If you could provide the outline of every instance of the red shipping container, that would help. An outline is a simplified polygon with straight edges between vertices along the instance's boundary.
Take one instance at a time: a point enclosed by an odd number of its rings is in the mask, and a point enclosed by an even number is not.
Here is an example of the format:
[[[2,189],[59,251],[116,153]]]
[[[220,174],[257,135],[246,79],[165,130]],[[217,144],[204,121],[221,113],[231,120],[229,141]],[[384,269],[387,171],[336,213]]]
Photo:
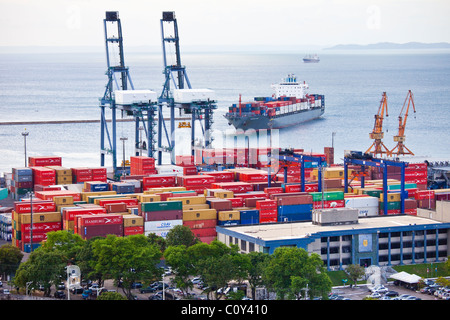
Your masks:
[[[37,233],[33,232],[33,242],[34,244],[37,243],[44,241],[47,239],[47,233]],[[30,243],[31,238],[31,234],[29,233],[22,233],[21,238],[22,243],[28,244],[29,243]]]
[[[92,176],[92,170],[93,169],[84,167],[81,167],[77,168],[72,168],[72,175],[75,176]]]
[[[194,164],[194,156],[190,155],[176,155],[176,160],[175,158],[176,165],[181,166],[190,166]]]
[[[109,213],[127,212],[127,205],[124,203],[107,203],[109,204],[105,204],[106,211]]]
[[[415,195],[415,199],[417,200],[430,199],[434,199],[435,197],[435,191],[433,190],[419,190],[421,191],[417,191],[417,193]]]
[[[143,218],[144,216],[144,221],[151,221],[170,220],[175,220],[182,219],[183,213],[182,215],[183,210],[167,210],[163,211],[142,212],[142,213]]]
[[[301,185],[299,184],[286,184],[285,187],[285,192],[287,193],[296,192],[300,192],[301,190]]]
[[[405,209],[405,214],[412,215],[416,216],[417,214],[417,208],[412,208],[414,209]]]
[[[260,218],[277,217],[277,212],[278,214],[277,208],[272,208],[274,209],[261,209],[259,210],[259,214]]]
[[[81,201],[81,194],[77,192],[70,191],[64,190],[61,190],[57,191],[41,191],[35,192],[35,196],[38,198],[45,200],[53,200],[54,197],[61,196],[72,196],[74,201]]]
[[[231,210],[232,208],[232,203],[230,200],[226,199],[221,199],[214,198],[210,199],[207,199],[207,203],[209,203],[210,208],[218,211]]]
[[[186,166],[184,167],[183,168],[183,175],[196,175],[198,174],[197,167],[193,166]]]
[[[52,201],[33,200],[33,212],[55,212],[56,210],[56,204]],[[30,213],[31,211],[31,203],[28,201],[16,201],[18,202],[14,202],[14,211],[18,213]]]
[[[244,205],[244,199],[242,198],[228,198],[228,200],[230,200],[232,204],[232,208],[243,207]]]
[[[412,170],[421,171],[427,171],[427,164],[425,163],[410,163],[409,162],[408,167],[405,168],[405,171],[410,171],[408,170],[414,171]]]
[[[49,168],[43,167],[31,167],[33,174],[34,177],[44,178],[48,178],[55,177],[56,175],[55,170]]]
[[[62,166],[62,159],[61,157],[51,156],[34,156],[32,157],[28,157],[28,163],[29,167],[36,166]]]
[[[94,215],[81,215],[77,217],[78,223],[78,227],[97,225],[105,225],[118,224],[123,225],[123,216],[121,215],[105,214],[98,214]]]
[[[62,226],[62,222],[33,222],[33,233],[46,233],[52,231],[56,231],[61,230]],[[30,233],[31,229],[31,224],[21,224],[21,230],[22,234],[25,233]]]
[[[266,187],[268,188],[264,188],[264,192],[269,195],[272,194],[278,193],[282,193],[284,192],[282,187]]]
[[[139,200],[136,198],[126,198],[116,199],[113,198],[109,199],[103,199],[98,201],[98,204],[103,207],[104,207],[108,204],[124,203],[124,204],[128,206],[137,205],[139,204]]]
[[[131,226],[129,227],[124,227],[124,236],[140,234],[144,234],[144,227],[142,226]]]
[[[277,221],[277,216],[272,217],[268,216],[270,217],[260,217],[259,222],[259,223],[263,224],[264,223],[276,223]]]
[[[179,183],[177,184],[184,186],[193,186],[206,185],[210,185],[215,182],[215,178],[213,176],[207,175],[190,175],[188,176],[180,176],[177,178]]]
[[[110,234],[113,234],[117,236],[123,236],[123,228],[124,228],[122,224],[106,224],[104,225],[94,225],[79,227],[78,229],[78,233],[82,238],[87,240],[88,239],[98,236],[105,237]]]
[[[256,201],[256,208],[260,210],[272,209],[276,209],[277,207],[277,201],[273,200],[264,200],[262,201]]]
[[[70,221],[75,219],[75,216],[82,215],[94,215],[105,214],[107,209],[103,208],[81,208],[80,206],[80,209],[63,209],[63,218],[64,220],[68,220]]]
[[[205,186],[185,186],[186,190],[193,191],[195,191],[198,195],[200,194],[204,194],[204,190],[208,189],[212,186],[208,185],[203,185]]]
[[[234,182],[234,173],[230,171],[220,171],[216,172],[212,172],[200,173],[201,175],[204,174],[211,176],[212,176],[215,178],[215,182]]]
[[[247,207],[256,207],[257,201],[266,200],[266,198],[265,197],[261,197],[255,196],[257,197],[244,198],[244,206]]]
[[[196,236],[199,237],[203,237],[216,236],[217,234],[216,228],[214,227],[212,228],[199,228],[191,229],[192,233]]]
[[[151,176],[145,177],[143,179],[143,187],[146,188],[168,186],[175,186],[176,184],[176,176],[160,175],[155,175]]]
[[[213,228],[217,225],[217,220],[215,219],[206,219],[204,220],[197,220],[187,221],[183,221],[183,225],[187,226],[191,229]]]
[[[173,193],[169,192],[164,192],[160,193],[155,193],[155,195],[159,195],[160,196],[160,200],[163,201],[167,201],[167,199],[173,196]]]
[[[201,242],[204,243],[209,244],[217,238],[217,236],[201,236],[203,237],[198,237]]]
[[[323,207],[326,208],[341,208],[345,207],[345,200],[326,200],[324,201],[323,202]],[[321,209],[322,207],[322,201],[314,201],[313,204],[313,208],[316,209]]]
[[[215,182],[217,183],[212,183],[211,186],[213,188],[223,189],[227,190],[232,191],[236,194],[237,193],[243,193],[251,191],[253,191],[253,187],[251,184],[243,182]]]
[[[307,204],[312,204],[313,202],[313,197],[310,195],[300,195],[296,196],[278,197],[277,198],[277,204],[280,205],[288,205]]]

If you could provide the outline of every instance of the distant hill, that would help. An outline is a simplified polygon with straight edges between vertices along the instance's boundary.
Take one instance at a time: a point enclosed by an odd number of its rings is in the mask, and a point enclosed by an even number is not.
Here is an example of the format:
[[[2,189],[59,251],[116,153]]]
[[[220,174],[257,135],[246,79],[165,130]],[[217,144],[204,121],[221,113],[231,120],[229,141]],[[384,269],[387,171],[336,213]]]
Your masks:
[[[375,49],[377,50],[382,49],[386,50],[387,49],[450,49],[450,43],[445,42],[433,43],[407,42],[403,44],[387,42],[381,42],[383,43],[370,44],[366,45],[348,44],[347,45],[341,44],[331,47],[323,49],[326,50],[371,50]]]

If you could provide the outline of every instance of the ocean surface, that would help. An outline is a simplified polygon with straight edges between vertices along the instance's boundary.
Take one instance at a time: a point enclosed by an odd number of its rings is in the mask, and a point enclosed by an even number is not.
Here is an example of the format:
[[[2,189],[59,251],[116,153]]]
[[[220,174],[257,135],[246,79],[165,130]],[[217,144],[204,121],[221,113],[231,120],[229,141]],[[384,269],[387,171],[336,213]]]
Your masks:
[[[398,129],[398,118],[409,89],[413,92],[416,114],[410,106],[406,129],[406,146],[419,157],[450,160],[450,52],[409,52],[356,53],[321,53],[319,64],[306,64],[302,62],[303,54],[249,53],[182,53],[182,60],[193,88],[209,88],[216,92],[218,110],[214,113],[213,135],[215,139],[213,146],[223,147],[231,129],[223,115],[232,103],[237,103],[241,93],[243,102],[250,101],[256,96],[269,96],[273,93],[270,85],[279,81],[289,73],[294,73],[300,81],[306,81],[309,85],[309,93],[325,94],[326,113],[319,119],[290,128],[280,129],[276,143],[281,147],[293,147],[321,153],[324,147],[335,146],[335,163],[342,163],[345,150],[366,151],[372,143],[369,137],[374,125],[374,116],[378,111],[382,94],[386,92],[388,100],[388,115],[384,122],[384,143],[390,149],[395,146],[393,139]],[[103,95],[107,81],[105,53],[83,53],[31,54],[0,54],[0,122],[62,120],[100,120],[99,100]],[[24,138],[21,133],[27,130],[27,156],[54,155],[63,157],[63,167],[100,166],[100,123],[0,125],[0,175],[24,164]],[[151,89],[160,94],[164,83],[162,54],[156,53],[126,53],[125,58],[135,89]],[[133,154],[134,126],[133,122],[119,122],[117,126],[117,137],[128,137],[126,148],[126,158]],[[177,129],[177,154],[187,154],[189,129]],[[122,159],[122,145],[118,140],[118,160]],[[106,166],[110,165],[111,157],[107,157]],[[118,119],[123,116],[118,112]]]

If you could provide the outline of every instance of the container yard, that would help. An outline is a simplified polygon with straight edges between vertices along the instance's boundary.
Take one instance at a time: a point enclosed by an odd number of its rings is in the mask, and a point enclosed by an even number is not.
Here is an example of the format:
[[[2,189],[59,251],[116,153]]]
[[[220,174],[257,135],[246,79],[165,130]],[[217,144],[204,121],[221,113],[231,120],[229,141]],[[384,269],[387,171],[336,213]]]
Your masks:
[[[350,208],[360,217],[373,217],[385,215],[417,215],[417,208],[436,209],[436,201],[450,199],[450,189],[427,190],[426,178],[427,166],[423,163],[407,163],[403,183],[401,174],[396,170],[368,167],[362,176],[360,166],[353,165],[347,168],[347,193],[345,189],[345,166],[336,164],[320,167],[313,161],[295,162],[279,162],[279,173],[269,170],[271,163],[258,161],[250,166],[246,157],[242,164],[230,165],[226,168],[211,170],[211,165],[216,160],[221,167],[227,158],[235,159],[245,150],[239,149],[233,150],[205,150],[196,153],[200,158],[192,156],[178,156],[176,165],[155,165],[155,159],[147,156],[130,156],[130,175],[124,175],[117,181],[107,178],[106,168],[64,167],[62,157],[28,157],[28,167],[15,167],[7,177],[6,182],[12,206],[0,207],[1,238],[26,252],[39,246],[49,231],[65,230],[79,235],[84,239],[111,234],[122,236],[153,233],[164,238],[174,226],[181,225],[188,226],[200,241],[209,243],[217,237],[216,227],[301,222],[312,221],[314,209],[330,209],[329,216],[341,208]],[[267,154],[267,150],[254,149],[253,154]],[[313,153],[325,161],[327,154]],[[302,155],[302,149],[296,149],[296,154]],[[404,202],[403,213],[401,208],[402,198]],[[288,165],[288,169],[283,170],[283,165]],[[276,151],[282,154],[284,150],[271,150]],[[384,211],[386,202],[388,210]]]

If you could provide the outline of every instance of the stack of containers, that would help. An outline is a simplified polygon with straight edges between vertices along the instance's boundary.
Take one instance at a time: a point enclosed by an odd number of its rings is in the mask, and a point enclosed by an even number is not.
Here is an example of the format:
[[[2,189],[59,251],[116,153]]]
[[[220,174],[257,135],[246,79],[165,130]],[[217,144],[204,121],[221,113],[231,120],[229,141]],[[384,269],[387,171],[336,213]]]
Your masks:
[[[171,201],[155,201],[153,202],[141,203],[141,214],[144,220],[144,234],[147,235],[150,233],[154,233],[163,237],[165,237],[167,234],[174,226],[182,224],[183,210],[183,201],[178,201],[173,200]]]
[[[215,239],[217,235],[216,229],[217,221],[217,211],[214,209],[199,209],[195,210],[187,210],[183,211],[183,225],[189,227],[194,235],[199,238],[200,242],[209,243]]]
[[[98,206],[93,206],[88,208],[75,205],[73,206],[63,207],[61,211],[62,211],[62,226],[63,230],[65,230],[74,232],[76,224],[76,217],[82,215],[93,215],[106,214],[106,209],[102,207]]]
[[[384,192],[380,193],[379,209],[380,215],[388,214],[389,215],[396,214],[400,214],[401,212],[401,194],[397,192],[388,192],[387,195],[387,199],[384,199]],[[387,202],[387,213],[384,212],[384,203]]]
[[[217,224],[221,226],[225,226],[238,225],[240,224],[240,211],[238,210],[224,210],[216,212],[218,216],[218,220]]]
[[[323,203],[323,208],[340,208],[345,207],[344,192],[342,191],[326,191],[324,192],[323,193],[323,202],[322,199],[322,192],[313,192],[309,193],[313,196],[313,205],[314,209],[321,209]]]
[[[205,189],[210,189],[215,181],[215,177],[208,175],[201,175],[197,174],[199,175],[189,175],[177,176],[177,185],[181,186],[185,186],[186,190],[191,190],[195,191],[199,194],[204,194]]]
[[[56,183],[56,175],[55,170],[46,167],[42,167],[38,166],[39,167],[31,167],[33,174],[33,179],[34,185],[39,185],[46,186],[55,185]]]
[[[76,184],[77,183],[83,183],[87,181],[92,181],[94,180],[93,177],[92,169],[91,168],[83,167],[78,167],[76,168],[72,168],[72,182]]]
[[[118,194],[133,194],[135,191],[135,186],[133,183],[125,182],[113,182],[115,183],[111,183],[111,190],[116,192]]]
[[[56,177],[56,184],[59,185],[68,184],[72,184],[72,171],[70,168],[66,168],[61,166],[47,166],[47,168],[52,169],[55,171]]]
[[[416,187],[420,190],[424,190],[427,189],[427,178],[428,174],[427,165],[426,163],[409,163],[407,168],[406,166],[405,171],[405,183],[414,183],[418,186]]]
[[[155,165],[155,159],[151,157],[145,156],[131,156],[130,159],[130,174],[133,175],[150,175],[157,174],[157,171]]]
[[[142,216],[138,216],[133,214],[128,214],[130,215],[123,215],[123,235],[125,236],[139,234],[144,234],[144,220]]]
[[[5,241],[12,241],[12,213],[10,212],[2,212],[4,213],[0,213],[0,239],[4,240]]]
[[[123,236],[124,232],[124,227],[123,216],[119,214],[98,214],[96,215],[81,215],[77,216],[74,229],[74,233],[79,234],[83,239],[87,240],[97,236],[104,237],[111,234],[118,236]]]
[[[271,197],[276,201],[278,210],[278,222],[297,221],[310,221],[312,217],[313,201],[313,196],[305,192],[298,192],[300,193],[280,194],[275,194]]]
[[[17,247],[26,252],[30,252],[31,250],[30,242],[31,238],[31,209],[33,212],[33,250],[40,246],[40,242],[46,239],[47,232],[61,230],[61,214],[56,211],[56,204],[52,201],[45,201],[38,199],[33,199],[33,204],[28,200],[14,202],[14,210],[12,213],[13,228],[12,233],[12,244]]]
[[[24,167],[25,168],[12,168],[12,178],[10,191],[13,199],[15,200],[19,200],[25,197],[27,193],[33,190],[33,173],[32,169]]]
[[[417,206],[418,208],[427,209],[434,209],[436,208],[436,204],[435,191],[433,190],[421,190],[416,193],[415,198],[417,201]]]
[[[277,222],[278,218],[277,209],[277,201],[273,200],[265,199],[267,200],[262,200],[256,201],[256,208],[259,212],[259,223],[270,223]]]
[[[103,167],[99,167],[97,168],[92,168],[92,180],[97,181],[107,182],[107,169]]]
[[[293,193],[300,192],[301,192],[301,184],[299,183],[291,183],[289,184],[282,184],[282,187],[285,193],[290,193],[295,192]],[[316,183],[305,183],[305,189],[304,187],[305,192],[318,192],[318,184]]]

